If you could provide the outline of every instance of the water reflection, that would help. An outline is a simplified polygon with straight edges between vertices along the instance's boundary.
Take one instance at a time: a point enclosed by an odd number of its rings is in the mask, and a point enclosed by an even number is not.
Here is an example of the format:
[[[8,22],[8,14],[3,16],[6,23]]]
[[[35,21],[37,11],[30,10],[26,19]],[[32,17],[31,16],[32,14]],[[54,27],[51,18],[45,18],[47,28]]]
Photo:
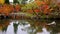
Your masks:
[[[38,34],[50,34],[50,32],[45,29],[47,28],[43,27],[42,30],[44,31],[41,32],[36,33]]]
[[[0,34],[60,34],[60,20],[14,20],[7,19],[3,20],[0,20]],[[56,23],[56,25],[47,25],[47,24],[52,22],[55,21]]]
[[[13,23],[11,22],[8,28],[7,27],[7,31],[6,34],[14,34],[14,30]]]

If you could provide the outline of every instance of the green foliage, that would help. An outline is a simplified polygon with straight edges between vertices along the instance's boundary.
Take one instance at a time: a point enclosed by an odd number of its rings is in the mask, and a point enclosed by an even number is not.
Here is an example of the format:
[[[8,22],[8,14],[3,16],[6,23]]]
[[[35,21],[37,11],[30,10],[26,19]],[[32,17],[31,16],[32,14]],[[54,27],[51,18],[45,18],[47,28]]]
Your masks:
[[[23,11],[30,9],[34,9],[38,7],[34,2],[26,4],[21,8]]]

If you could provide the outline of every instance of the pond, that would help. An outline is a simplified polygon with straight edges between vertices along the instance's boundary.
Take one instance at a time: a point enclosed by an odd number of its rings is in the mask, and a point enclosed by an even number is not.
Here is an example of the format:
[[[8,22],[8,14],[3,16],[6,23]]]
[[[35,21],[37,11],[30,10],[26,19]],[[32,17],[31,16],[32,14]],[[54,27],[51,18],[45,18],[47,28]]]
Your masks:
[[[60,20],[42,20],[44,19],[40,20],[35,20],[27,19],[29,20],[24,20],[20,19],[22,20],[18,20],[6,19],[2,19],[4,20],[0,20],[0,34],[60,34]],[[51,24],[53,22],[55,22],[55,24]],[[47,25],[50,23],[51,25]]]

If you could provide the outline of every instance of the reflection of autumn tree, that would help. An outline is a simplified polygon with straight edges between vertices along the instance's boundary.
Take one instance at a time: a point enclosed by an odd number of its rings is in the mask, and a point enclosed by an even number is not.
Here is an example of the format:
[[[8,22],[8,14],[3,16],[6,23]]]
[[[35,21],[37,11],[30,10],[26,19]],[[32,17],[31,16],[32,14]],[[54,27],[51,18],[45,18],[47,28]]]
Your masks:
[[[51,23],[53,21],[57,22],[56,23],[56,25],[52,25],[46,26],[47,31],[50,31],[50,34],[56,34],[60,32],[60,27],[59,23],[60,25],[60,20],[52,20],[51,22],[51,20],[47,23]]]
[[[16,34],[17,33],[18,25],[19,24],[13,23],[14,29],[14,33]]]
[[[52,27],[52,31],[51,34],[55,34],[60,32],[60,20],[55,20],[56,24],[56,26],[54,27],[50,26]]]
[[[53,20],[32,20],[32,21],[29,21],[29,23],[31,25],[29,28],[27,28],[27,30],[30,34],[36,34],[37,32],[42,32],[42,28],[44,28],[45,27],[47,29],[48,32],[52,31],[51,34],[53,33],[54,34],[55,32],[59,32],[60,31],[59,27],[60,28],[60,26],[54,26],[54,25],[50,25],[50,26],[47,25],[47,23],[51,23]],[[32,30],[30,31],[30,30]],[[32,22],[33,21],[33,22]],[[35,30],[35,31],[34,31]],[[30,32],[29,31],[30,31]],[[31,32],[32,31],[32,32]]]
[[[49,33],[53,34],[56,34],[60,32],[60,26],[59,25],[57,26],[58,25],[54,26],[56,27],[50,26],[49,27],[50,30],[48,31],[52,31]]]
[[[32,25],[27,30],[30,34],[36,34],[37,32],[42,32],[42,29],[43,27],[46,27],[46,22],[45,21],[33,21],[33,22],[29,21],[30,23],[29,24]],[[31,31],[30,30],[31,30]],[[30,32],[29,31],[30,31]]]
[[[6,32],[7,28],[9,24],[9,20],[0,20],[0,27],[2,27],[2,29],[1,30]]]

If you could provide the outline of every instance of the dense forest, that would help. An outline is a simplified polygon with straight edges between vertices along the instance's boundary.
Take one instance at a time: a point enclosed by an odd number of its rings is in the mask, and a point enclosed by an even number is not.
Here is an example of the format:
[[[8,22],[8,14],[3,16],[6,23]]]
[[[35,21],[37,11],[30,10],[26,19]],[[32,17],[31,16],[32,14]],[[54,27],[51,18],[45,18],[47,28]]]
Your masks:
[[[10,2],[9,0],[0,0],[0,14],[4,14],[6,16],[10,15],[11,13],[17,13],[17,12],[21,14],[22,13],[25,14],[26,16],[31,17],[32,15],[33,17],[38,17],[38,18],[57,18],[57,17],[59,18],[60,17],[60,8],[59,7],[60,7],[60,3],[59,2],[57,3],[56,1],[58,0],[53,1],[53,0],[13,0],[13,2]],[[59,16],[59,17],[58,17]]]

